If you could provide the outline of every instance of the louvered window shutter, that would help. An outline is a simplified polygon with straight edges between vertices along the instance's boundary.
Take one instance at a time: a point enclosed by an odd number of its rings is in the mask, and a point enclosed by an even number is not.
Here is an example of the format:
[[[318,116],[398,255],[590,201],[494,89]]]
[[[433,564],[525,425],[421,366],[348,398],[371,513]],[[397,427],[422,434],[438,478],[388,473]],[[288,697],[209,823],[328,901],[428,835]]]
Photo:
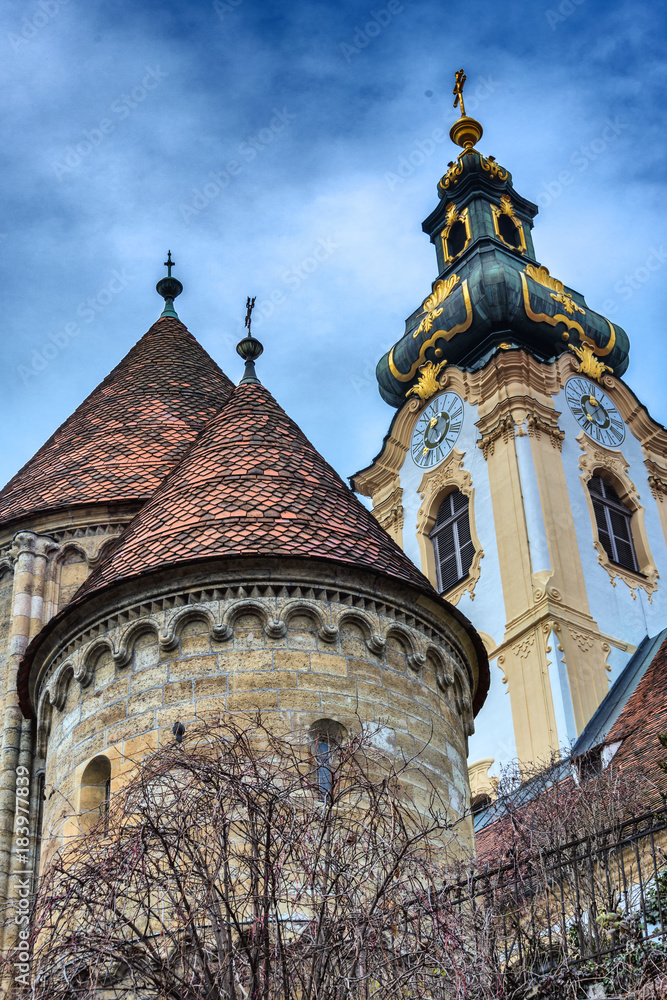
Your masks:
[[[609,558],[618,564],[636,571],[638,567],[631,530],[631,522],[632,512],[625,507],[611,483],[596,475],[591,478],[588,485],[595,516],[599,539]]]
[[[445,592],[468,575],[474,554],[474,548],[471,537],[467,496],[458,490],[446,496],[438,509],[435,526],[430,536],[434,546],[439,588],[440,592]]]

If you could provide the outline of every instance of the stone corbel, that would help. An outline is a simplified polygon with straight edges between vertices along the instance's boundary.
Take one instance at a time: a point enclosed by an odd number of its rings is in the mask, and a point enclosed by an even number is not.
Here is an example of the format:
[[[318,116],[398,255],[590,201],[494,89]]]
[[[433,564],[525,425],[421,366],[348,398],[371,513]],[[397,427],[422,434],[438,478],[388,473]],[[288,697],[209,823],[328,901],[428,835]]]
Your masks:
[[[484,430],[481,427],[482,421],[477,422],[482,434],[476,445],[482,450],[485,460],[494,453],[495,444],[501,437],[506,444],[514,435],[515,424],[511,414],[508,413],[501,417],[494,426]]]

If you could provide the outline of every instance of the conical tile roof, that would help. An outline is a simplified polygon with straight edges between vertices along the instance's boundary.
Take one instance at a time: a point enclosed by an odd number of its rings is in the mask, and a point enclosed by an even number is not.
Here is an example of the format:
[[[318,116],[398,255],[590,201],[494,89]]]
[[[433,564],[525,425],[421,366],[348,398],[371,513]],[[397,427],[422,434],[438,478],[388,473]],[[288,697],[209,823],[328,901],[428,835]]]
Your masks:
[[[329,559],[391,576],[434,594],[428,582],[266,390],[260,383],[241,383],[228,402],[200,436],[191,451],[129,525],[117,545],[78,592],[73,602],[114,582],[175,564],[216,557],[270,556]]]
[[[180,462],[199,432],[221,408],[233,391],[233,384],[177,318],[160,318],[116,367],[0,492],[0,524],[57,508],[118,501],[141,501],[149,498],[166,475]]]

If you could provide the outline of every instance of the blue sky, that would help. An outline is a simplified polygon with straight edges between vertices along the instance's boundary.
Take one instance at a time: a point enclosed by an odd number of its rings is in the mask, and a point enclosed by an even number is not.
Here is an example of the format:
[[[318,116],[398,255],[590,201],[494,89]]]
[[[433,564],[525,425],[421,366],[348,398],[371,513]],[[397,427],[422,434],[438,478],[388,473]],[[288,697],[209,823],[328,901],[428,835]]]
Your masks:
[[[665,153],[665,21],[659,4],[589,0],[447,3],[419,0],[260,3],[255,0],[202,0],[178,5],[139,0],[5,0],[0,28],[0,74],[4,98],[0,235],[3,309],[0,408],[4,431],[0,480],[8,480],[153,323],[162,308],[154,287],[170,247],[185,291],[176,304],[181,319],[235,382],[243,367],[233,348],[242,335],[245,295],[257,295],[255,331],[266,347],[258,367],[263,381],[343,477],[351,474],[375,456],[393,413],[377,394],[374,364],[403,331],[404,318],[425,298],[436,275],[435,253],[420,225],[437,203],[436,185],[456,147],[431,141],[432,131],[455,120],[451,94],[455,68],[466,67],[467,110],[485,125],[479,149],[511,170],[517,192],[541,205],[533,236],[539,261],[629,332],[632,355],[626,379],[658,420],[667,424],[665,328],[667,261]]]

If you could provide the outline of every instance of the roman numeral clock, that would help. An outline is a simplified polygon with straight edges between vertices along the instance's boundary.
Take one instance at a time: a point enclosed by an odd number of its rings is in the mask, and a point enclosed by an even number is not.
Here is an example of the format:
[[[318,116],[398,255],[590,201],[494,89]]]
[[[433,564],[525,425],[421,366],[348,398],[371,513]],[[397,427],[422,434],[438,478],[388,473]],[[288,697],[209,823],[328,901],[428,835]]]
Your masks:
[[[463,401],[455,392],[444,392],[433,399],[421,414],[415,426],[411,442],[411,454],[414,462],[419,468],[430,469],[439,464],[451,451],[459,437],[463,423]]]
[[[565,394],[568,405],[573,415],[586,434],[599,444],[611,448],[617,448],[623,443],[625,436],[625,427],[621,415],[614,404],[598,385],[586,378],[574,377],[566,383]]]

